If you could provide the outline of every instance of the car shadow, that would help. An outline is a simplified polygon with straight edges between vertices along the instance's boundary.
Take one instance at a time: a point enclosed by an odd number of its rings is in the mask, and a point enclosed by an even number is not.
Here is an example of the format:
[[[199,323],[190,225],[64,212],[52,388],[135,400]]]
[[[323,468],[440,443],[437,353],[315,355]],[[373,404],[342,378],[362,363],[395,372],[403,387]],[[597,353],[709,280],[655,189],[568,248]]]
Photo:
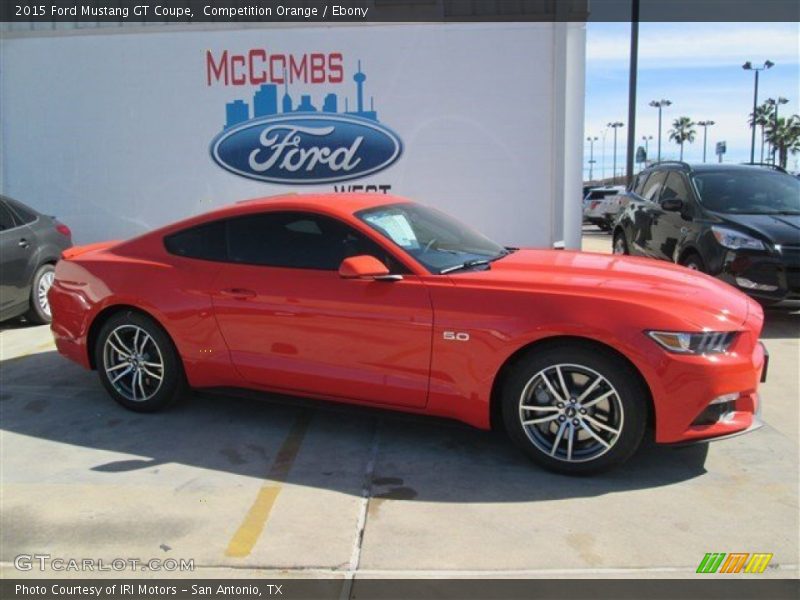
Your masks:
[[[320,487],[360,496],[371,455],[375,452],[374,471],[369,486],[374,497],[422,501],[465,502],[516,502],[594,496],[628,490],[659,487],[704,475],[708,444],[678,448],[659,446],[648,441],[626,465],[606,474],[582,478],[561,476],[539,469],[510,444],[502,433],[482,431],[448,420],[265,394],[257,399],[227,394],[195,393],[164,412],[143,415],[125,410],[110,399],[95,376],[50,351],[1,362],[0,419],[3,430],[52,442],[128,455],[118,460],[101,460],[84,468],[122,483],[134,472],[172,463],[256,478],[279,478],[295,485]],[[295,433],[299,422],[308,428],[297,444],[298,455],[282,475],[276,475],[275,464],[286,460],[285,441]]]
[[[32,323],[28,321],[23,317],[15,317],[15,318],[0,322],[0,332],[8,330],[24,329],[26,328],[39,326],[39,324]]]
[[[764,328],[760,337],[768,339],[781,338],[793,338],[800,341],[800,306],[796,305],[788,306],[769,307],[764,309],[765,317]]]

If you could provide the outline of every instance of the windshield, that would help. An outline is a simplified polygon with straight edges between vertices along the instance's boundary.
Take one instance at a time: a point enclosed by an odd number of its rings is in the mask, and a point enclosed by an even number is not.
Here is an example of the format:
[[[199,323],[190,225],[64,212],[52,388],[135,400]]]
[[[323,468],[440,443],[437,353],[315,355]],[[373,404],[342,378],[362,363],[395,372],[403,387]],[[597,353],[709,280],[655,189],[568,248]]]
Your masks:
[[[800,180],[780,172],[754,169],[743,169],[734,171],[720,171],[694,174],[693,181],[703,206],[712,211],[731,214],[800,214]]]
[[[479,233],[472,230],[445,214],[431,208],[411,203],[381,206],[361,211],[355,215],[375,230],[408,253],[432,272],[438,274],[481,265],[506,255],[509,251]]]

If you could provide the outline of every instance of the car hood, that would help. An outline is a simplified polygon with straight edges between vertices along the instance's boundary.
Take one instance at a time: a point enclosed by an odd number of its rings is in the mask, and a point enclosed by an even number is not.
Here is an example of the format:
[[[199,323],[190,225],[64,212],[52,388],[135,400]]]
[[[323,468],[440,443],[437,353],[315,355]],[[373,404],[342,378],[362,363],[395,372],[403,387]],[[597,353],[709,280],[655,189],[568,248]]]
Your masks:
[[[684,321],[698,328],[718,327],[722,321],[739,327],[747,319],[750,301],[746,296],[732,287],[712,277],[669,263],[646,258],[557,250],[522,249],[492,263],[490,269],[453,272],[451,276],[459,284],[528,291],[535,293],[604,298],[643,305],[668,314],[680,316]]]
[[[775,244],[788,245],[800,245],[800,215],[758,215],[748,214],[736,215],[715,213],[722,221],[736,226],[747,231],[758,234]]]

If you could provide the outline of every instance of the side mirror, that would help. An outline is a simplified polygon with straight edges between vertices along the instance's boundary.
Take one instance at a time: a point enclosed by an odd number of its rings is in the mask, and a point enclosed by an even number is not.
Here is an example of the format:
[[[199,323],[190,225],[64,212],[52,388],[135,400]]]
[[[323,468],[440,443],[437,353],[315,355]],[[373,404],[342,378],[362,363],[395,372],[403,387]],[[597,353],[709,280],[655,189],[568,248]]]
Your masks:
[[[678,198],[670,198],[662,201],[661,206],[664,211],[674,212],[678,212],[683,209],[684,203],[682,199]]]
[[[341,278],[349,279],[399,280],[403,277],[399,275],[391,275],[386,266],[375,257],[368,255],[359,255],[357,256],[349,257],[343,260],[338,271]]]

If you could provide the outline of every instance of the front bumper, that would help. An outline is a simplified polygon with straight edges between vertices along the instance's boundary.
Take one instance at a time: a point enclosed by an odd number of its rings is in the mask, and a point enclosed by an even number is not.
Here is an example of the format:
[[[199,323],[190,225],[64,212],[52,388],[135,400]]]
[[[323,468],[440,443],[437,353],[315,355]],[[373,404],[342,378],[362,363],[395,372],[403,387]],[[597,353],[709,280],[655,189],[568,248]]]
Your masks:
[[[745,251],[727,251],[724,257],[722,267],[718,277],[722,280],[754,298],[766,303],[800,299],[800,248],[784,247],[781,254],[768,254],[763,252]]]
[[[758,387],[766,370],[768,357],[764,345],[754,339],[758,334],[759,329],[748,328],[742,332],[729,353],[725,355],[663,355],[660,367],[659,385],[652,389],[656,415],[656,442],[666,444],[687,443],[726,438],[755,430],[761,426]]]

